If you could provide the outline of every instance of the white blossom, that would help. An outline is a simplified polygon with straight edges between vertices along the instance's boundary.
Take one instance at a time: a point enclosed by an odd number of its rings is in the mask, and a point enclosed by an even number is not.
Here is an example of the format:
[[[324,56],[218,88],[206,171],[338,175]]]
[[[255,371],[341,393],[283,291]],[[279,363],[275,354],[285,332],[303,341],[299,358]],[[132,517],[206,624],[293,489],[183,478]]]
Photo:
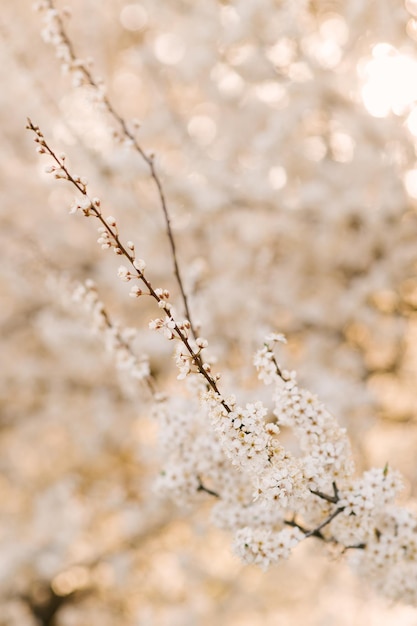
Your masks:
[[[254,563],[259,565],[265,570],[270,564],[280,560],[289,558],[291,551],[303,538],[303,534],[298,528],[285,528],[278,532],[270,530],[258,529],[255,530],[249,527],[244,527],[236,533],[234,541],[234,548],[236,552],[242,559],[248,563]]]

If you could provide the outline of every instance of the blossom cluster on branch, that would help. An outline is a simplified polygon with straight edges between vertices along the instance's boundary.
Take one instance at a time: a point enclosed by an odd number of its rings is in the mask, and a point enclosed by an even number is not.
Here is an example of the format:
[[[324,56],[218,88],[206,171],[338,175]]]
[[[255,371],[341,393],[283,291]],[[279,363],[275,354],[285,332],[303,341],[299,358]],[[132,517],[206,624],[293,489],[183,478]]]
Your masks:
[[[98,15],[77,0],[62,10],[60,0],[36,1],[43,28],[32,59],[13,50],[24,79],[31,74],[43,106],[24,111],[42,159],[49,193],[27,175],[20,191],[14,157],[6,161],[5,178],[23,211],[10,233],[7,217],[0,232],[6,251],[14,250],[2,315],[7,319],[11,292],[21,304],[9,327],[33,334],[21,336],[26,365],[20,370],[11,358],[2,386],[8,416],[0,440],[6,474],[0,490],[6,505],[0,523],[4,561],[0,573],[8,608],[1,624],[65,626],[85,620],[104,625],[196,623],[202,603],[189,578],[181,583],[181,554],[173,557],[178,518],[211,520],[209,531],[233,544],[233,567],[267,578],[290,570],[303,553],[323,548],[386,598],[417,606],[417,521],[412,499],[405,505],[401,490],[413,493],[414,469],[402,476],[394,469],[402,453],[386,440],[380,450],[368,430],[412,433],[415,420],[417,282],[415,278],[417,95],[411,85],[416,66],[417,12],[414,1],[393,0],[371,8],[355,1],[277,2],[273,0],[191,3],[117,2]],[[195,599],[197,613],[155,618],[168,578],[181,605],[184,592]],[[51,77],[61,68],[64,87],[42,73],[40,56],[49,54]],[[210,544],[201,540],[202,572],[211,573]],[[81,216],[97,225],[97,245],[92,247]],[[102,343],[118,373],[114,377],[108,361],[97,356]],[[38,289],[39,273],[52,283],[52,293]],[[30,211],[24,214],[23,187],[31,190]],[[66,204],[72,217],[62,225],[61,206]],[[163,536],[162,558],[158,559],[155,537]],[[269,567],[292,556],[291,562],[278,569]],[[80,308],[91,318],[88,324],[79,316]],[[50,520],[56,510],[56,529],[50,530]],[[37,419],[12,419],[27,413]]]
[[[401,487],[401,478],[388,467],[367,471],[357,480],[346,432],[313,394],[299,387],[295,373],[283,370],[276,359],[272,345],[285,340],[282,335],[271,334],[254,358],[259,377],[267,385],[274,384],[273,415],[268,419],[268,410],[261,401],[239,406],[234,396],[224,397],[218,388],[219,374],[212,375],[210,365],[203,360],[201,353],[208,345],[206,339],[189,337],[190,320],[178,321],[166,289],[155,289],[145,273],[146,265],[142,259],[137,259],[133,242],[124,244],[114,217],[103,217],[99,199],[89,200],[87,181],[71,174],[63,156],[57,156],[38,127],[28,120],[28,129],[34,133],[39,152],[50,156],[57,165],[48,166],[47,172],[72,184],[84,198],[79,208],[85,217],[96,217],[100,222],[98,243],[104,248],[112,250],[131,264],[133,272],[123,265],[119,267],[118,276],[124,283],[135,279],[145,286],[146,292],[166,314],[165,319],[153,319],[148,326],[153,330],[160,330],[168,340],[175,340],[183,345],[175,358],[180,371],[179,378],[198,378],[190,385],[195,397],[193,411],[168,400],[156,412],[162,426],[169,464],[162,471],[159,485],[180,501],[191,499],[202,491],[220,500],[214,508],[214,520],[220,514],[222,525],[233,532],[235,551],[248,563],[256,563],[264,567],[289,556],[292,549],[302,540],[313,536],[342,550],[360,551],[352,560],[355,568],[390,598],[416,603],[415,587],[405,582],[417,578],[416,546],[417,542],[417,519],[405,510],[395,506],[395,499]],[[299,454],[292,454],[280,441],[280,426],[291,428],[299,444]],[[97,307],[103,320],[103,309]]]

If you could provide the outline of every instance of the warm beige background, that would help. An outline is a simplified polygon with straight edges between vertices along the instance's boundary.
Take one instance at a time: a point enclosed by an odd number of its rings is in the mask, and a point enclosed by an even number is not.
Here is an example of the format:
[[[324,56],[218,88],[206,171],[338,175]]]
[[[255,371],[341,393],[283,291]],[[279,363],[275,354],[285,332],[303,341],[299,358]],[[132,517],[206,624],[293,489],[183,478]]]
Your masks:
[[[94,58],[96,74],[104,78],[110,96],[123,117],[141,119],[141,144],[156,153],[169,204],[192,305],[227,385],[247,398],[266,397],[265,389],[257,390],[250,358],[269,328],[287,333],[289,344],[282,360],[299,370],[302,383],[321,395],[350,431],[359,470],[388,462],[406,474],[405,499],[417,495],[416,362],[416,216],[414,91],[407,87],[416,81],[415,4],[395,0],[379,2],[280,2],[271,0],[142,2],[73,0],[68,28],[78,54]],[[91,320],[70,298],[68,282],[93,278],[112,317],[139,329],[136,350],[147,353],[160,386],[170,391],[178,388],[169,343],[146,329],[154,311],[149,303],[132,301],[116,276],[117,260],[97,247],[95,225],[80,216],[67,215],[73,191],[44,173],[46,159],[37,156],[25,126],[26,115],[40,125],[58,151],[65,150],[75,171],[85,177],[147,261],[155,282],[176,291],[162,217],[144,165],[124,147],[112,141],[112,122],[90,104],[88,90],[72,89],[70,77],[62,76],[53,49],[41,40],[41,16],[31,10],[31,2],[2,0],[0,23],[0,248],[1,252],[0,323],[2,337],[0,391],[0,625],[34,626],[36,610],[50,626],[44,608],[51,605],[51,588],[61,604],[54,626],[203,626],[217,624],[228,626],[372,626],[417,624],[416,609],[388,605],[313,542],[300,547],[290,561],[265,573],[242,565],[230,553],[230,537],[211,527],[209,501],[188,512],[152,493],[151,484],[159,465],[154,424],[142,390],[115,372],[111,357],[90,330]],[[380,42],[389,42],[391,48],[374,52]]]

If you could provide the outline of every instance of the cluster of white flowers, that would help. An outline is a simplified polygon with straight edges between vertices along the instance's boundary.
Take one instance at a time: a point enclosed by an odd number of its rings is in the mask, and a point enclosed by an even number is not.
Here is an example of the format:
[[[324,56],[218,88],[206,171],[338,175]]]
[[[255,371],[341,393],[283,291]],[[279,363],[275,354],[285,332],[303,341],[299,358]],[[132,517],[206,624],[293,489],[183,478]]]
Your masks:
[[[276,380],[277,372],[276,365],[274,361],[274,357],[273,353],[267,345],[265,345],[257,351],[254,357],[254,364],[257,369],[259,379],[265,383],[263,384],[270,384]]]
[[[376,515],[374,532],[368,534],[366,548],[362,550],[355,550],[349,557],[350,564],[364,580],[369,581],[382,595],[395,601],[400,601],[416,605],[417,599],[417,518],[407,509],[388,505]]]
[[[139,381],[145,382],[152,386],[150,375],[150,369],[148,357],[144,355],[140,358],[137,357],[132,349],[131,344],[136,332],[134,328],[121,328],[111,320],[105,308],[104,303],[100,300],[95,283],[88,279],[84,284],[79,284],[74,288],[72,297],[75,302],[81,303],[92,318],[92,323],[93,331],[102,337],[106,348],[114,357],[116,368],[123,373],[127,373],[133,378]]]
[[[210,460],[210,452],[214,452],[217,447],[211,445],[210,437],[204,437],[200,429],[202,417],[199,413],[198,405],[184,398],[178,397],[172,397],[155,405],[154,414],[158,422],[161,453],[163,460],[163,465],[155,487],[160,491],[165,492],[179,504],[188,504],[194,501],[204,476],[206,480],[215,462],[215,456]]]
[[[302,539],[312,536],[350,553],[352,566],[385,593],[390,584],[389,598],[403,599],[398,582],[394,588],[390,576],[398,577],[399,559],[406,563],[407,577],[415,566],[417,520],[407,511],[393,505],[402,484],[399,474],[389,468],[368,470],[359,478],[354,478],[354,466],[346,433],[315,396],[298,386],[294,374],[279,376],[275,368],[274,412],[280,425],[290,427],[299,441],[301,457],[293,457],[278,440],[279,430],[278,425],[267,421],[267,410],[261,402],[238,407],[234,398],[223,398],[210,391],[203,394],[220,447],[233,466],[244,483],[234,497],[224,492],[224,470],[221,478],[206,465],[205,475],[211,475],[211,483],[219,500],[213,508],[213,521],[234,533],[234,549],[245,561],[267,567],[272,563],[288,556],[291,550]],[[417,599],[414,588],[414,597],[408,592],[407,600],[414,603]],[[190,464],[185,474],[191,479]],[[190,455],[182,451],[189,464]],[[180,455],[177,466],[183,464]],[[194,486],[198,482],[194,473]],[[267,357],[269,364],[273,357]]]
[[[295,373],[291,373],[289,379],[283,381],[277,377],[274,399],[275,406],[274,411],[279,425],[292,428],[298,439],[301,450],[304,454],[303,463],[303,476],[311,488],[326,490],[333,481],[342,482],[352,474],[352,461],[350,448],[345,429],[341,428],[335,419],[315,396],[308,391],[300,388],[297,384]]]
[[[306,489],[302,481],[301,468],[299,461],[290,454],[279,442],[277,438],[279,430],[276,425],[265,421],[267,411],[261,402],[246,405],[244,409],[236,405],[235,399],[231,398],[224,400],[211,391],[205,395],[209,414],[223,450],[232,463],[249,477],[253,488],[252,496],[265,501],[279,510],[283,511],[301,498],[305,497]]]
[[[236,554],[242,558],[245,562],[258,564],[265,569],[272,563],[289,557],[292,550],[304,537],[304,534],[297,528],[286,528],[275,532],[269,529],[255,529],[248,527],[244,527],[235,534],[234,547]]]
[[[179,380],[183,380],[190,374],[197,371],[196,366],[196,357],[200,357],[202,349],[207,348],[208,344],[207,340],[198,336],[195,340],[190,340],[189,343],[192,349],[193,355],[192,355],[185,349],[183,344],[178,344],[175,356],[176,365],[179,371],[177,378]],[[207,362],[203,362],[202,367],[207,373],[211,373],[211,365]],[[184,329],[188,331],[188,328]]]
[[[286,343],[286,339],[283,334],[273,333],[269,333],[265,338],[264,346],[255,353],[254,360],[254,364],[257,370],[258,377],[266,386],[277,380],[277,376],[285,379],[286,375],[281,371],[271,346],[277,343]]]
[[[153,320],[149,323],[149,328],[152,330],[162,330],[165,337],[170,340],[174,339],[175,335],[174,330],[175,332],[176,324],[172,317],[166,316],[165,319],[157,318]]]
[[[97,206],[91,205],[92,214],[100,219],[108,240],[116,253],[124,256],[134,268],[134,274],[124,265],[119,266],[118,275],[123,282],[140,278],[160,308],[166,311],[165,319],[157,318],[150,322],[149,328],[162,331],[167,339],[178,339],[176,362],[180,379],[186,378],[194,397],[192,404],[173,398],[157,403],[156,415],[161,427],[165,463],[157,483],[158,488],[180,502],[190,504],[200,492],[215,497],[218,501],[213,510],[213,520],[233,532],[235,550],[245,561],[266,567],[280,559],[287,558],[290,552],[301,540],[312,536],[341,548],[359,551],[362,555],[352,558],[358,572],[364,572],[377,587],[385,589],[387,578],[381,574],[382,563],[390,573],[397,572],[400,556],[410,570],[414,565],[417,521],[405,515],[404,531],[393,521],[394,501],[401,484],[398,474],[388,469],[369,471],[356,480],[350,446],[345,431],[312,393],[299,387],[295,373],[281,370],[270,344],[286,341],[282,335],[272,334],[265,339],[264,347],[254,356],[259,378],[268,385],[274,382],[272,395],[273,409],[271,415],[261,401],[247,403],[245,408],[238,405],[235,397],[223,397],[217,388],[218,374],[213,377],[209,363],[203,361],[201,353],[209,343],[201,337],[193,338],[191,325],[188,319],[179,324],[174,318],[167,289],[154,289],[144,274],[145,261],[136,258],[133,242],[122,245],[115,218],[103,219]],[[93,284],[88,283],[76,290],[76,298],[85,302],[94,315],[96,327],[105,334],[107,343],[115,354],[118,368],[132,370],[135,377],[149,381],[149,367],[146,360],[139,366],[130,348],[127,335],[111,324]],[[290,428],[298,441],[300,454],[295,454],[283,445],[280,427]],[[37,127],[30,124],[46,153],[56,158]],[[77,186],[64,166],[65,178]],[[390,596],[400,597],[399,584]],[[212,431],[207,429],[206,414],[211,419]],[[87,193],[85,186],[80,191],[84,197]]]

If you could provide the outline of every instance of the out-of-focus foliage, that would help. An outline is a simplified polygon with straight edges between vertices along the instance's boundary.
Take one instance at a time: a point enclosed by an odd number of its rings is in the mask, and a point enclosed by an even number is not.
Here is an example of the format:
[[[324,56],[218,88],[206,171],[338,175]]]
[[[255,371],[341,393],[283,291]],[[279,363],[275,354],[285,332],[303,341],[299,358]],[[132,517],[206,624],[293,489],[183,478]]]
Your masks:
[[[251,358],[268,329],[286,333],[285,366],[297,368],[304,385],[318,393],[348,430],[360,469],[388,463],[405,474],[407,498],[416,494],[417,279],[416,275],[417,197],[417,3],[392,0],[369,4],[356,0],[280,1],[267,0],[142,2],[71,0],[67,28],[80,56],[94,57],[94,72],[103,78],[115,107],[126,119],[139,118],[141,145],[155,153],[168,202],[191,306],[223,374],[222,385],[232,390],[238,386],[247,401],[263,396],[255,381]],[[116,370],[101,341],[91,333],[92,320],[71,297],[72,282],[93,277],[111,318],[138,329],[135,347],[139,356],[146,351],[159,388],[182,395],[169,344],[146,328],[155,311],[150,302],[132,300],[115,276],[116,260],[98,248],[90,222],[66,213],[74,197],[71,189],[48,179],[23,129],[28,115],[66,152],[77,173],[84,176],[146,260],[154,282],[177,295],[162,214],[145,165],[123,144],[114,140],[112,121],[92,103],[88,89],[75,89],[41,36],[42,18],[26,3],[3,0],[0,27],[0,112],[2,123],[0,206],[1,267],[0,320],[2,334],[0,394],[0,464],[1,625],[194,625],[321,624],[416,623],[415,609],[391,608],[356,581],[340,562],[328,562],[311,539],[289,561],[264,573],[230,555],[230,537],[211,527],[208,494],[199,494],[201,505],[184,510],[155,492],[154,479],[160,467],[156,425],[145,389]]]

